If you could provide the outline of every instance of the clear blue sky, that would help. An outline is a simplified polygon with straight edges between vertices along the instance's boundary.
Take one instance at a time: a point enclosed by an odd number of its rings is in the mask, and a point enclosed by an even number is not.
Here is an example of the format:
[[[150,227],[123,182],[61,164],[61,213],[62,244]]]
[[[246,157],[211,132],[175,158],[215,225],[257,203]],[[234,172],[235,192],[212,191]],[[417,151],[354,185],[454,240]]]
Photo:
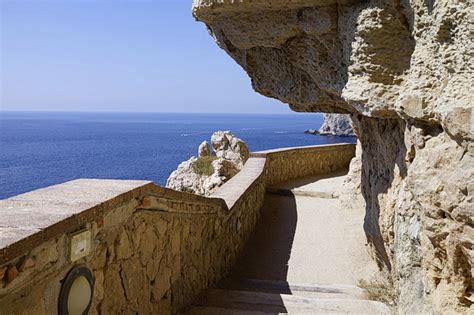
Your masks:
[[[191,14],[191,0],[1,0],[1,73],[0,110],[43,111],[89,111],[188,112],[279,113],[291,112],[285,104],[259,95],[252,90],[250,80],[243,70],[214,43],[203,24],[195,21]]]

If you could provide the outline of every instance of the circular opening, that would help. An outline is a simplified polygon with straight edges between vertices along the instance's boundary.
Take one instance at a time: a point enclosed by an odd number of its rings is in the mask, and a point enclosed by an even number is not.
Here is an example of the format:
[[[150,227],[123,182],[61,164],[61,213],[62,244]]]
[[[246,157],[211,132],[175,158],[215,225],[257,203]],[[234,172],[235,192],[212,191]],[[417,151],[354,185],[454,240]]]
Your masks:
[[[59,298],[58,310],[60,315],[80,315],[87,314],[91,305],[93,294],[94,281],[91,270],[85,266],[80,266],[71,270],[63,281]]]
[[[74,280],[69,291],[69,295],[67,301],[67,307],[69,315],[82,315],[87,309],[92,297],[92,289],[88,281],[84,276],[80,276]]]

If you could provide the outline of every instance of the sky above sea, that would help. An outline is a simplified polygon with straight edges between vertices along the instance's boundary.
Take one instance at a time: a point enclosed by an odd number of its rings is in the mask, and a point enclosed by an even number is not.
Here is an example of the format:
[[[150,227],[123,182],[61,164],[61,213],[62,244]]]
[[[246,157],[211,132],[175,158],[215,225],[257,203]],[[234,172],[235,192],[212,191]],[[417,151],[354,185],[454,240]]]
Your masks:
[[[272,99],[263,97],[252,90],[250,80],[244,71],[223,51],[216,45],[203,23],[196,22],[191,13],[192,0],[39,0],[35,1],[19,0],[0,0],[1,74],[0,109],[12,111],[67,111],[160,112],[207,113],[211,112],[230,113],[290,113],[288,106]]]

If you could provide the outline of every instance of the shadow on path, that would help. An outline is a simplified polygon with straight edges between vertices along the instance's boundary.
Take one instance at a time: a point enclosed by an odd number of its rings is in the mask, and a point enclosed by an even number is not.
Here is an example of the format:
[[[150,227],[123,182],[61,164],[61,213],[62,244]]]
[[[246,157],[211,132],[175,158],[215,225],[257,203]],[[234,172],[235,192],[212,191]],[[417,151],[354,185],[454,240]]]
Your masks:
[[[274,186],[287,191],[285,195],[267,192],[260,218],[239,259],[229,277],[220,282],[217,287],[207,290],[194,305],[193,315],[211,315],[231,314],[235,315],[291,313],[295,314],[340,313],[367,314],[386,314],[387,309],[385,305],[361,299],[361,290],[355,286],[358,280],[376,271],[376,263],[370,262],[365,245],[365,236],[362,230],[363,212],[344,208],[337,197],[325,198],[294,195],[302,183],[310,191],[339,191],[343,173],[334,174],[310,179],[299,179],[298,185],[290,182]],[[288,187],[298,188],[292,192]]]
[[[241,290],[279,294],[291,294],[291,290],[287,281],[288,269],[288,264],[293,244],[297,221],[297,214],[296,201],[294,195],[288,195],[284,196],[267,193],[259,222],[258,222],[254,232],[247,244],[240,259],[229,278],[223,281],[219,287],[232,290]],[[276,313],[285,313],[286,309],[282,299],[277,294],[272,298],[271,305],[265,305],[265,312]],[[281,300],[275,302],[275,298]],[[248,310],[252,310],[251,305]]]
[[[259,222],[256,227],[254,233],[248,242],[243,254],[233,273],[233,278],[242,278],[283,281],[287,279],[288,267],[288,263],[296,229],[297,217],[296,201],[294,196],[280,196],[267,193]]]

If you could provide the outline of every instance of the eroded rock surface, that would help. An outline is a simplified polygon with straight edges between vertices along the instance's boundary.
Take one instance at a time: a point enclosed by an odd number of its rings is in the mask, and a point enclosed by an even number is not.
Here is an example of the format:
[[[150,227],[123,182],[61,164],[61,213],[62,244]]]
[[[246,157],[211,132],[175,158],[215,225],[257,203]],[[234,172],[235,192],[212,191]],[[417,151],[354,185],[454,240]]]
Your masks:
[[[351,125],[350,117],[348,115],[340,114],[324,114],[324,121],[318,133],[321,135],[346,136],[353,136],[355,135]]]
[[[204,141],[199,145],[198,150],[198,157],[200,157],[201,158],[210,156],[210,154],[211,152],[209,143],[206,141]]]
[[[425,0],[397,1],[277,0],[273,1],[257,0],[194,0],[193,13],[197,19],[204,22],[217,42],[251,77],[253,89],[262,94],[286,102],[296,111],[350,114],[359,140],[359,153],[351,168],[355,173],[351,175],[353,185],[361,190],[366,210],[364,227],[370,247],[380,266],[390,268],[399,291],[398,306],[401,313],[457,313],[473,311],[474,212],[473,197],[474,192],[473,101],[471,85],[474,80],[472,1]],[[360,183],[353,183],[359,177]]]
[[[341,136],[355,136],[351,123],[350,116],[345,114],[330,114],[324,113],[324,120],[322,126],[318,129],[308,129],[303,132],[306,134],[318,135]]]
[[[249,157],[250,153],[248,148],[244,141],[236,137],[229,131],[217,131],[211,137],[211,145],[206,140],[201,143],[198,149],[198,157],[192,157],[188,160],[181,163],[175,171],[173,171],[167,181],[166,187],[176,190],[186,192],[207,196],[211,195],[215,190],[239,172]]]
[[[217,158],[229,161],[233,164],[240,170],[249,157],[250,153],[249,149],[245,142],[228,131],[217,131],[212,135],[211,139],[212,147],[214,151]]]

